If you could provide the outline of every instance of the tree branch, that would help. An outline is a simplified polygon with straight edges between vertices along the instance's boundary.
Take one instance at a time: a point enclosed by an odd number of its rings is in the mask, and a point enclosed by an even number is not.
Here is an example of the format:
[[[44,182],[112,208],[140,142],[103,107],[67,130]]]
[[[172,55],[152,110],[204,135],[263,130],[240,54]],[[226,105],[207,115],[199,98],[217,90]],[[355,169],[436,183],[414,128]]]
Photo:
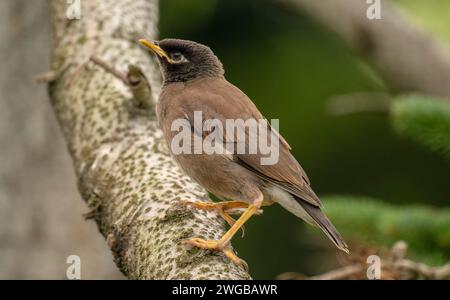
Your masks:
[[[414,91],[450,98],[450,57],[447,50],[443,45],[411,24],[406,18],[387,1],[382,1],[382,20],[369,20],[366,15],[366,11],[369,6],[364,0],[336,0],[328,1],[306,0],[276,0],[295,10],[305,13],[326,27],[334,31],[355,50],[365,56],[375,65],[379,72],[393,92],[409,92]]]
[[[420,279],[435,280],[446,280],[450,279],[450,264],[446,264],[442,266],[434,267],[418,262],[413,261],[405,258],[407,253],[408,245],[403,241],[397,241],[386,255],[381,259],[380,271],[381,279],[408,280],[416,280]],[[328,272],[323,274],[310,277],[307,277],[299,273],[291,272],[280,274],[276,279],[285,280],[321,280],[364,279],[368,279],[366,273],[368,266],[366,261],[367,253],[363,254],[354,254],[349,260],[350,264]]]
[[[147,77],[151,98],[156,99],[160,89],[160,76],[155,63],[149,54],[135,42],[139,37],[154,38],[157,32],[158,4],[157,0],[82,1],[81,20],[67,20],[66,15],[67,6],[66,1],[52,0],[53,57],[52,70],[59,77],[49,84],[52,104],[74,162],[80,192],[91,210],[90,214],[96,221],[114,255],[116,264],[129,279],[246,279],[250,276],[244,269],[233,264],[221,254],[203,250],[185,248],[179,241],[194,236],[217,240],[224,232],[224,222],[214,212],[199,212],[176,204],[180,200],[204,200],[208,198],[206,192],[182,173],[170,157],[151,106],[138,108],[148,113],[136,113],[136,109],[130,108],[135,103],[132,89],[110,72],[89,60],[92,56],[99,57],[119,71],[126,73],[129,66],[138,66]],[[128,75],[133,76],[131,68]]]

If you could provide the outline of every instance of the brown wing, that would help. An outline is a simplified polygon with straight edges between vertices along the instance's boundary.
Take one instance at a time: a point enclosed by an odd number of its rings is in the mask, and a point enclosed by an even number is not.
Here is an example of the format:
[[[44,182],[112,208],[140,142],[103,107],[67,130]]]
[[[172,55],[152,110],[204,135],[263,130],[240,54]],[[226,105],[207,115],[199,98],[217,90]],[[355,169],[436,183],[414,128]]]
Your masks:
[[[260,120],[264,118],[250,99],[241,91],[236,87],[225,80],[221,79],[213,79],[209,78],[208,80],[197,80],[191,83],[187,84],[183,90],[183,97],[187,97],[192,100],[188,102],[179,101],[183,107],[183,111],[191,115],[195,111],[202,111],[203,119],[218,119],[223,122],[227,119],[253,119]],[[269,129],[271,136],[279,139],[279,159],[277,163],[272,165],[262,165],[260,160],[262,156],[259,152],[256,154],[235,154],[235,161],[253,172],[260,177],[272,183],[306,201],[316,206],[321,207],[321,202],[310,187],[310,181],[302,168],[290,152],[290,146],[277,131],[270,127]],[[190,119],[194,116],[190,115],[186,118]]]

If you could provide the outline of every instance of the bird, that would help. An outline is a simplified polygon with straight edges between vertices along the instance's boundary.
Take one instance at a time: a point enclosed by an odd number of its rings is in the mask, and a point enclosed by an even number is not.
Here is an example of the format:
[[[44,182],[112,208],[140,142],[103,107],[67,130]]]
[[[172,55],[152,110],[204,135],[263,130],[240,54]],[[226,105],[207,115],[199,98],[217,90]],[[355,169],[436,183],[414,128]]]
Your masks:
[[[349,253],[349,249],[343,238],[322,210],[323,204],[311,187],[310,180],[301,166],[291,153],[291,147],[283,137],[269,124],[265,127],[271,140],[278,142],[278,158],[275,164],[262,164],[263,153],[259,149],[254,153],[227,151],[227,140],[222,143],[223,152],[217,151],[213,153],[195,152],[195,146],[190,145],[191,152],[173,153],[173,143],[179,132],[173,128],[174,121],[181,120],[187,125],[189,138],[205,141],[211,131],[205,130],[205,123],[195,122],[196,113],[200,112],[203,120],[218,120],[222,125],[222,134],[228,137],[232,133],[224,131],[226,120],[266,120],[251,99],[237,87],[226,80],[223,64],[209,47],[193,41],[167,38],[157,41],[140,38],[139,43],[155,54],[158,59],[163,79],[162,88],[156,106],[156,114],[165,139],[173,157],[186,174],[212,194],[221,200],[221,202],[183,201],[194,208],[202,210],[216,210],[231,226],[219,240],[206,240],[197,236],[184,240],[184,244],[214,251],[221,251],[233,262],[239,265],[246,264],[231,249],[230,242],[233,237],[253,215],[258,214],[262,207],[277,203],[296,216],[310,224],[319,227],[339,250]],[[245,139],[233,143],[244,143],[248,147],[251,130],[241,127]],[[241,214],[237,220],[230,216],[231,211],[240,211]],[[258,130],[256,137],[260,138]]]

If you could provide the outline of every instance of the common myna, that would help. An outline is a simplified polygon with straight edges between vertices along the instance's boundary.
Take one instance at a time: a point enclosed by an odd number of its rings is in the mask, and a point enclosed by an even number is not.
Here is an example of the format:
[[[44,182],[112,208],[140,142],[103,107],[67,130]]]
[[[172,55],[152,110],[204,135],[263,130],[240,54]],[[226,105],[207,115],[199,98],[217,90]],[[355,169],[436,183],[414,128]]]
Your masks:
[[[209,47],[192,41],[173,39],[166,39],[159,41],[150,41],[143,39],[139,42],[157,54],[164,79],[162,90],[157,105],[157,115],[165,138],[174,158],[185,172],[207,190],[223,200],[223,202],[190,202],[192,206],[198,209],[215,210],[232,226],[218,241],[192,238],[184,242],[204,249],[222,251],[234,262],[238,264],[244,263],[234,253],[229,246],[230,240],[251,216],[258,212],[262,205],[269,205],[276,202],[295,215],[309,223],[318,226],[340,250],[348,253],[348,248],[342,237],[322,211],[322,203],[311,188],[309,179],[302,168],[290,152],[291,146],[268,124],[254,129],[241,126],[237,130],[243,132],[244,139],[236,139],[230,149],[228,137],[236,138],[236,131],[230,132],[225,123],[229,120],[254,120],[260,123],[266,120],[250,99],[238,88],[225,79],[223,65]],[[278,146],[277,161],[273,163],[262,163],[264,155],[259,148],[254,153],[234,151],[239,143],[243,143],[248,149],[254,138],[249,135],[257,131],[256,138],[269,140]],[[212,130],[205,130],[207,120],[217,120],[221,123],[221,132],[223,138],[221,147],[226,151],[209,153],[199,150],[194,141],[205,142]],[[177,124],[180,120],[189,126],[188,134],[194,145],[188,145],[189,151],[182,152],[174,151],[174,139],[178,142],[180,130]],[[237,209],[246,209],[236,221],[228,213]],[[202,122],[194,120],[200,112]],[[264,137],[261,128],[265,128],[269,132]]]

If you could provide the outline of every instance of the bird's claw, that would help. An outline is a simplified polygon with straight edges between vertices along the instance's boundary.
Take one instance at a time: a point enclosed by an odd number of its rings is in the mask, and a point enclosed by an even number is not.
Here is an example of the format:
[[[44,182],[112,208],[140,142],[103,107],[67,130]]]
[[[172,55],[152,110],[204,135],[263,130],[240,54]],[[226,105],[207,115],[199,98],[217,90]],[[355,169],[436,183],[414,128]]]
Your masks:
[[[213,202],[199,202],[187,200],[179,200],[178,204],[179,203],[182,206],[189,206],[194,207],[199,209],[208,210],[213,210],[217,209],[217,204]]]
[[[243,213],[240,211],[241,207],[236,207],[238,202],[234,201],[230,202],[198,202],[186,200],[179,200],[179,204],[183,206],[188,206],[208,211],[216,211],[231,227],[235,223],[235,219],[229,215],[231,213]],[[245,235],[245,228],[243,225],[241,228],[243,238]]]
[[[182,243],[185,244],[191,245],[199,248],[211,250],[221,251],[226,245],[224,245],[217,241],[211,240],[206,240],[199,238],[191,238],[183,241]]]
[[[194,246],[203,249],[217,251],[221,251],[227,257],[235,264],[244,267],[248,271],[248,266],[246,262],[238,257],[231,248],[228,244],[224,244],[219,241],[211,240],[205,240],[201,238],[191,238],[182,241],[183,244],[188,245]]]

